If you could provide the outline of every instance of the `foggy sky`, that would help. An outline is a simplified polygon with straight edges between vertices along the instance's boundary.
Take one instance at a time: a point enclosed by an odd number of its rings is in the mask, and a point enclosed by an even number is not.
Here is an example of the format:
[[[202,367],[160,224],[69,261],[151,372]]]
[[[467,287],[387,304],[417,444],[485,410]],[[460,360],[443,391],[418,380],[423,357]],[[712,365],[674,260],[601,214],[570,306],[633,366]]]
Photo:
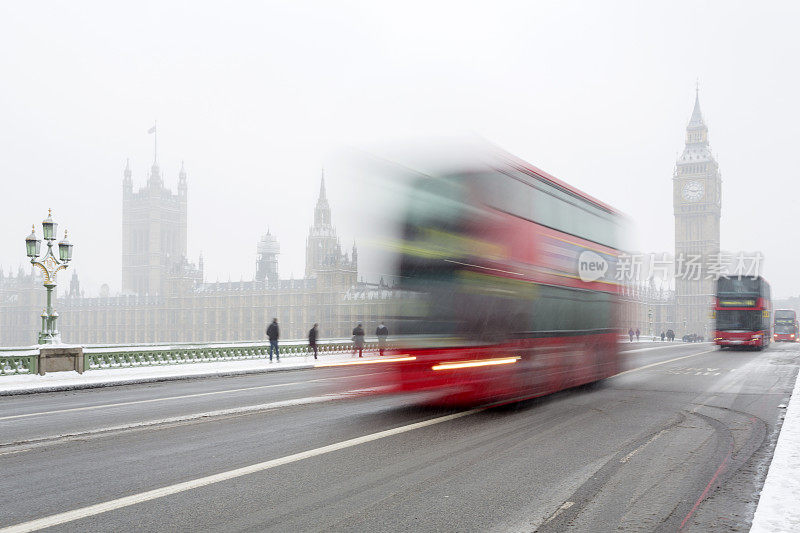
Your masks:
[[[795,2],[748,3],[744,2],[489,2],[268,2],[256,5],[160,1],[123,4],[99,2],[4,2],[0,8],[0,157],[0,265],[6,273],[27,264],[23,241],[34,221],[38,231],[49,206],[75,245],[74,264],[88,295],[96,295],[102,282],[120,289],[121,181],[126,157],[131,159],[135,189],[144,185],[153,157],[152,137],[145,132],[158,119],[160,164],[167,186],[175,190],[180,162],[185,160],[189,190],[189,255],[193,261],[203,251],[208,282],[253,278],[257,238],[269,228],[281,244],[281,276],[303,276],[305,243],[324,165],[334,222],[347,249],[358,239],[364,201],[335,157],[340,148],[445,133],[473,132],[629,214],[638,223],[637,248],[644,251],[673,251],[672,173],[693,105],[696,79],[700,80],[700,103],[723,178],[722,249],[760,251],[766,256],[765,272],[777,297],[799,294],[796,142],[800,135],[797,22],[800,8]]]

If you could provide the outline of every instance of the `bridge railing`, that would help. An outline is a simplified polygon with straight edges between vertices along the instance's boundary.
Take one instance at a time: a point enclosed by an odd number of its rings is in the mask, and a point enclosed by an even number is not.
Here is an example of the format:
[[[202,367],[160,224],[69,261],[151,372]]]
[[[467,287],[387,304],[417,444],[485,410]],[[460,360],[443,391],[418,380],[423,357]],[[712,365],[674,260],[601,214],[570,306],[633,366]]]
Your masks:
[[[130,345],[83,345],[83,370],[140,367],[269,358],[269,342],[257,342],[215,343],[196,344],[184,343]],[[0,348],[0,375],[34,374],[38,372],[39,347],[28,347],[24,348]],[[318,353],[322,356],[326,355],[352,353],[353,343],[351,339],[318,340]],[[305,357],[313,355],[306,340],[291,340],[279,342],[280,357]],[[378,346],[377,339],[371,340],[367,339],[364,344],[364,353],[377,352]]]
[[[243,343],[146,345],[135,346],[105,347],[88,346],[84,348],[84,368],[87,370],[109,368],[117,368],[212,362],[269,358],[269,342]],[[352,353],[354,343],[349,339],[335,339],[317,342],[319,355]],[[280,357],[306,357],[313,354],[305,340],[294,340],[279,342]],[[372,352],[378,349],[378,341],[365,341],[364,352]]]
[[[38,371],[39,349],[32,346],[32,348],[0,348],[0,376],[4,375],[25,374],[36,374]]]

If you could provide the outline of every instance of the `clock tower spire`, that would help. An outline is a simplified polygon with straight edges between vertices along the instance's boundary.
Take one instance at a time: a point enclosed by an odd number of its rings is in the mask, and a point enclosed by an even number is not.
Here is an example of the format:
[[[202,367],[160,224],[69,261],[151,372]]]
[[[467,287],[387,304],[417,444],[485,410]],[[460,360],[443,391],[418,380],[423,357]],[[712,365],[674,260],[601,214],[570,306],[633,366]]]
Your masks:
[[[709,318],[709,312],[714,292],[714,279],[706,279],[708,265],[714,262],[720,248],[721,176],[718,165],[710,149],[708,137],[708,129],[700,109],[699,88],[696,88],[694,107],[686,129],[685,148],[676,163],[673,175],[673,200],[675,223],[676,299],[675,327],[685,334],[695,333],[707,337],[711,330]],[[697,273],[686,265],[692,260],[702,267]]]

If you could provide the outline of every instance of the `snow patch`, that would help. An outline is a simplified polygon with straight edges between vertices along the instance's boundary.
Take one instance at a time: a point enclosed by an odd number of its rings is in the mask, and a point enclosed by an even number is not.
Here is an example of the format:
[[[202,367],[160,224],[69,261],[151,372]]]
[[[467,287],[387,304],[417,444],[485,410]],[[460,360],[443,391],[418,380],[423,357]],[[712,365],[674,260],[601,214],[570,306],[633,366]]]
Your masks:
[[[751,533],[800,532],[800,376],[798,376],[785,416],[773,457],[760,497],[751,528]]]
[[[43,376],[35,374],[23,374],[0,377],[0,396],[7,395],[68,390],[161,381],[255,373],[310,368],[317,362],[336,362],[353,360],[351,354],[322,355],[316,362],[312,356],[301,356],[283,357],[280,362],[270,363],[268,359],[255,359],[155,366],[108,369],[89,370],[82,374],[72,371],[47,373]]]

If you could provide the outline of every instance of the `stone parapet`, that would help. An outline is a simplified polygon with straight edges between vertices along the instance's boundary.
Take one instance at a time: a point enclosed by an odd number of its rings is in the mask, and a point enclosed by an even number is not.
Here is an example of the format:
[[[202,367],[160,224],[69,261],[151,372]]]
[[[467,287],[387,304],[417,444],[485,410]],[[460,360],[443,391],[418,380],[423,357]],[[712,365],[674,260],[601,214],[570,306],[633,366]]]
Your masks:
[[[39,375],[43,375],[48,372],[69,371],[76,371],[83,374],[84,368],[83,347],[42,347],[39,352],[38,371]]]

